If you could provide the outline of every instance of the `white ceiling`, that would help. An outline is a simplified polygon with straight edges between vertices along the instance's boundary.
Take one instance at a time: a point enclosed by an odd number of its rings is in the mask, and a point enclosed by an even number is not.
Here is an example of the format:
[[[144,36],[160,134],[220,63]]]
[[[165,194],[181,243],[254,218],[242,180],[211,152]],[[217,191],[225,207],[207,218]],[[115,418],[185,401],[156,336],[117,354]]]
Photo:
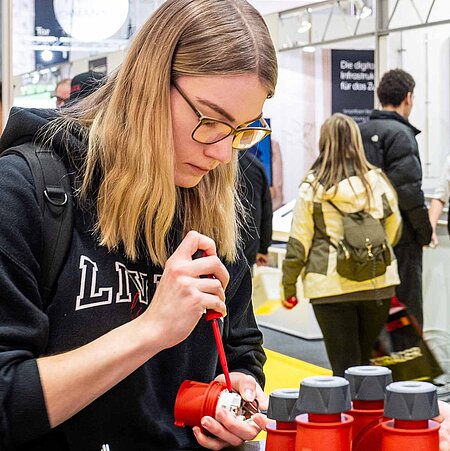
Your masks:
[[[303,6],[315,3],[323,0],[247,0],[252,4],[264,15],[289,9]]]

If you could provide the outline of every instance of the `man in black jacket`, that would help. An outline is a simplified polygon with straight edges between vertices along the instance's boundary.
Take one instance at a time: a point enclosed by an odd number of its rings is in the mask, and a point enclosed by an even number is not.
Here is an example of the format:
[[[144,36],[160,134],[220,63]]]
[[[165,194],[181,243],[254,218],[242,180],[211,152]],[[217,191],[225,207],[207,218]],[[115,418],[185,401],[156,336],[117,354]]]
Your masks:
[[[239,189],[241,198],[247,213],[246,218],[247,223],[242,230],[243,247],[244,253],[251,268],[255,263],[259,266],[267,265],[268,261],[268,248],[271,244],[272,230],[272,202],[269,184],[265,170],[262,164],[254,154],[248,151],[239,153],[240,183]]]
[[[381,168],[386,174],[397,191],[400,211],[403,219],[403,230],[400,240],[394,249],[398,262],[401,284],[397,288],[396,293],[399,300],[406,304],[421,326],[423,325],[422,294],[422,246],[430,244],[432,231],[422,188],[422,171],[417,141],[415,137],[420,131],[410,124],[408,120],[413,104],[415,82],[411,75],[400,69],[395,69],[384,74],[378,86],[377,94],[383,110],[373,110],[368,122],[360,125],[366,156],[371,163]]]

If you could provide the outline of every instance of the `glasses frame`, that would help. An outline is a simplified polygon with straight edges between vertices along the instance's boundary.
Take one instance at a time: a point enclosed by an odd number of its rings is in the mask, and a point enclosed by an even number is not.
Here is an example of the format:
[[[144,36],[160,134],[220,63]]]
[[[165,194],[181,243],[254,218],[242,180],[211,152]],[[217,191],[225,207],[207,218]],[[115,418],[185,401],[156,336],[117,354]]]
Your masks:
[[[272,131],[270,127],[265,120],[262,113],[256,118],[246,123],[252,123],[259,120],[263,125],[263,127],[244,127],[240,125],[236,128],[231,125],[227,122],[218,119],[203,115],[194,105],[192,102],[176,83],[172,82],[173,85],[199,119],[199,121],[191,133],[191,137],[195,142],[208,145],[217,143],[231,136],[234,136],[232,146],[238,150],[246,150],[252,147],[269,135]],[[230,132],[225,136],[213,142],[203,142],[196,139],[194,135],[201,125],[211,121],[223,124],[230,128]],[[243,149],[234,146],[234,140],[237,134],[247,131],[251,131],[252,130],[265,132],[265,135],[259,140],[254,143],[250,146]]]

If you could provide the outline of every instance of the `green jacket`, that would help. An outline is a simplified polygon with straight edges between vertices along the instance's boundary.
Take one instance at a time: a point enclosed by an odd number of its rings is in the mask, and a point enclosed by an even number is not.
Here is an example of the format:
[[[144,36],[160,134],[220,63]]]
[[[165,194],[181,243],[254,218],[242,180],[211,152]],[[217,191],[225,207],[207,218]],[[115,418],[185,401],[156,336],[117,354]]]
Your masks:
[[[312,184],[314,177],[313,173],[308,174],[300,185],[297,201],[294,209],[291,229],[285,259],[283,263],[283,275],[282,280],[285,299],[296,295],[296,285],[297,279],[301,273],[305,298],[313,299],[384,288],[400,284],[395,256],[391,248],[392,262],[385,274],[370,280],[358,282],[342,278],[336,271],[337,256],[335,248],[329,244],[323,234],[328,234],[332,242],[337,244],[343,237],[342,216],[325,200],[331,200],[341,210],[347,213],[367,210],[373,217],[382,219],[388,241],[391,246],[396,243],[401,233],[401,217],[398,207],[395,191],[386,181],[379,168],[369,171],[367,178],[372,189],[373,197],[368,210],[368,199],[361,181],[359,177],[353,176],[340,182],[335,195],[333,188],[325,192],[320,183],[315,193]]]

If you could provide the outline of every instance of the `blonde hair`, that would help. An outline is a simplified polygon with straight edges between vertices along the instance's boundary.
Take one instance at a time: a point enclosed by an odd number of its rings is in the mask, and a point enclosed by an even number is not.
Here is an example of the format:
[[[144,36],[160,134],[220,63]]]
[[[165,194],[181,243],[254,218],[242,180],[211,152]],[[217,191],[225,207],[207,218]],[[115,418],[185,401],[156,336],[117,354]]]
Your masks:
[[[374,168],[366,159],[360,131],[358,126],[354,120],[350,117],[340,113],[336,113],[326,120],[321,127],[319,143],[319,155],[312,167],[315,177],[313,185],[316,189],[320,183],[325,191],[333,189],[336,196],[339,183],[345,179],[349,179],[351,175],[355,175],[360,178],[366,193],[369,205],[372,192],[370,185],[367,179],[367,173]],[[354,174],[349,172],[349,166],[353,168]]]
[[[173,141],[170,108],[170,95],[171,81],[183,75],[196,76],[256,74],[271,96],[274,92],[277,75],[276,55],[266,25],[257,11],[244,0],[168,0],[154,13],[137,34],[121,67],[96,93],[66,111],[65,122],[83,125],[89,145],[82,170],[81,198],[86,200],[96,191],[97,228],[101,244],[113,250],[121,244],[128,258],[135,259],[140,255],[144,244],[152,261],[163,265],[168,257],[168,235],[175,219],[179,221],[184,236],[189,230],[196,230],[215,239],[219,255],[230,261],[236,259],[240,204],[236,194],[237,154],[229,165],[221,165],[206,175],[196,187],[185,189],[176,187],[174,183]]]

